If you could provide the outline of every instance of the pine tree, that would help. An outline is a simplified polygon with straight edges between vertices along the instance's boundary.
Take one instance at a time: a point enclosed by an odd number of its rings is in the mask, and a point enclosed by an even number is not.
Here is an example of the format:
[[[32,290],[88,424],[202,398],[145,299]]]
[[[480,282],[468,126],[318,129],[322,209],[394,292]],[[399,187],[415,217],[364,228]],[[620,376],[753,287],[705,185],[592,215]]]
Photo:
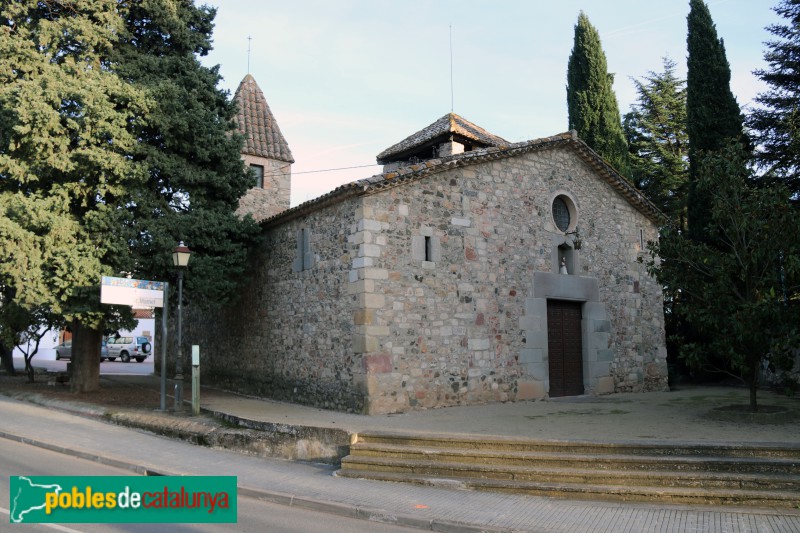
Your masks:
[[[602,49],[599,35],[585,14],[581,11],[574,29],[574,45],[568,62],[567,77],[567,97],[569,128],[577,131],[579,137],[625,176],[628,170],[628,150],[622,127],[618,104],[613,89],[613,74],[608,74],[606,57]]]
[[[688,172],[688,139],[686,129],[686,95],[685,82],[675,75],[676,63],[665,57],[663,63],[664,70],[660,73],[650,72],[642,81],[634,80],[639,100],[625,116],[624,128],[630,151],[631,180],[641,191],[671,219],[678,221],[680,226],[684,228]]]
[[[763,55],[770,68],[755,71],[756,76],[769,85],[769,90],[757,96],[756,101],[762,106],[754,110],[748,118],[748,125],[755,133],[755,140],[761,149],[756,152],[756,159],[768,178],[777,179],[783,182],[795,197],[800,195],[800,0],[783,0],[774,10],[788,21],[784,24],[774,24],[767,28],[777,39],[766,43],[768,50]]]
[[[735,98],[730,89],[730,68],[727,60],[723,41],[719,39],[707,5],[701,0],[690,0],[690,12],[687,19],[688,26],[687,41],[688,52],[687,67],[687,128],[689,143],[689,189],[687,201],[688,228],[690,237],[701,240],[708,239],[707,228],[710,221],[710,191],[698,186],[700,167],[699,161],[708,152],[717,151],[727,146],[732,139],[743,141],[743,118]]]

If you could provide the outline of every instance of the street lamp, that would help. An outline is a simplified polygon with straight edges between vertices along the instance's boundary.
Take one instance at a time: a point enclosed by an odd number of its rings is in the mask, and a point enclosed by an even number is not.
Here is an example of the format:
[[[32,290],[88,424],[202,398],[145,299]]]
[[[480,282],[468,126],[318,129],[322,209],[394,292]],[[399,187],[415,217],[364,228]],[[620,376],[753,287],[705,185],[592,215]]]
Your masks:
[[[182,387],[183,383],[182,366],[183,357],[182,354],[182,293],[183,277],[184,271],[188,264],[191,254],[190,249],[181,241],[173,252],[173,265],[178,269],[178,316],[177,339],[178,343],[175,376],[175,394],[174,396],[176,412],[182,410]]]

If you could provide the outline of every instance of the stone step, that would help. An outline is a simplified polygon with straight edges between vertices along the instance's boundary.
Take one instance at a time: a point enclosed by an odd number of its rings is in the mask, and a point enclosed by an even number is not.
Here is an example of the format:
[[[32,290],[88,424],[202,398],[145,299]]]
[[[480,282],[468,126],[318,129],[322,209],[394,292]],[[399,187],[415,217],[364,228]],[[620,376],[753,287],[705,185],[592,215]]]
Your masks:
[[[793,445],[770,443],[746,443],[738,444],[669,442],[669,441],[623,442],[610,443],[604,442],[542,440],[514,437],[454,435],[441,436],[404,434],[385,432],[366,432],[358,434],[358,442],[366,444],[391,444],[405,446],[431,448],[454,448],[476,450],[490,449],[495,451],[572,453],[583,454],[619,454],[623,455],[727,457],[735,458],[754,457],[768,457],[800,460],[800,444]]]
[[[696,504],[729,504],[786,508],[800,506],[800,446],[751,443],[737,445],[700,443],[646,442],[599,443],[453,435],[439,436],[371,432],[359,434],[337,475],[372,479],[563,497],[631,501],[651,501]]]
[[[353,473],[357,471],[399,473],[444,478],[490,479],[516,481],[532,481],[540,483],[561,483],[602,485],[666,487],[687,487],[744,490],[794,491],[800,495],[800,476],[783,474],[754,474],[718,472],[661,470],[603,470],[568,468],[551,468],[536,466],[529,467],[467,463],[451,463],[423,460],[398,460],[393,458],[349,456],[342,461],[342,468]]]
[[[483,464],[495,466],[506,466],[562,468],[572,468],[580,470],[654,470],[695,471],[800,475],[800,460],[764,457],[745,457],[739,458],[695,455],[683,456],[663,454],[659,455],[585,454],[574,453],[571,449],[565,448],[558,452],[499,451],[491,449],[460,449],[461,442],[453,442],[453,448],[433,447],[413,447],[401,444],[375,444],[358,442],[350,447],[350,457],[378,457],[391,458],[398,461],[435,461],[447,463]]]
[[[795,508],[800,504],[800,494],[796,491],[772,491],[701,488],[600,485],[577,483],[544,483],[532,481],[499,480],[491,479],[467,478],[458,479],[433,477],[419,474],[406,474],[394,472],[368,472],[344,468],[336,472],[338,476],[397,482],[413,483],[450,488],[470,489],[565,498],[636,502],[655,502],[681,504],[710,505],[732,505],[762,507]]]

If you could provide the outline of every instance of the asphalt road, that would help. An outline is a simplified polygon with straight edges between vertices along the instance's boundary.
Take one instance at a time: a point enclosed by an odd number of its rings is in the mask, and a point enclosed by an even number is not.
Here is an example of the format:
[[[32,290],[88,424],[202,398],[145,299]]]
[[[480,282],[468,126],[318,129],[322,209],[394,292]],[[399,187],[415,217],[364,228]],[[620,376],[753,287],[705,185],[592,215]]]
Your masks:
[[[0,439],[0,498],[0,531],[21,530],[48,533],[55,531],[70,533],[76,532],[87,533],[129,533],[166,531],[179,533],[188,532],[218,533],[231,531],[246,532],[304,532],[323,531],[327,533],[362,531],[385,533],[414,531],[411,529],[379,523],[375,523],[291,507],[239,496],[238,501],[238,521],[234,524],[32,524],[8,526],[9,510],[9,475],[51,475],[58,476],[75,475],[120,476],[135,475],[128,471],[92,462],[4,439]]]

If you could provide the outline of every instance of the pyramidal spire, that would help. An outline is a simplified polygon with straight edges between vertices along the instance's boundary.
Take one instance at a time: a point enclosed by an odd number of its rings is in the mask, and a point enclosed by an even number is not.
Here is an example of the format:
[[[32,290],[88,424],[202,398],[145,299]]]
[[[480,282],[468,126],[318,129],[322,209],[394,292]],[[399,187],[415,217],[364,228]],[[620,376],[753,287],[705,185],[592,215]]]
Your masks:
[[[268,105],[263,93],[253,77],[248,73],[244,78],[235,92],[234,100],[239,108],[235,119],[239,132],[246,138],[242,153],[291,163],[294,161],[291,151]]]

